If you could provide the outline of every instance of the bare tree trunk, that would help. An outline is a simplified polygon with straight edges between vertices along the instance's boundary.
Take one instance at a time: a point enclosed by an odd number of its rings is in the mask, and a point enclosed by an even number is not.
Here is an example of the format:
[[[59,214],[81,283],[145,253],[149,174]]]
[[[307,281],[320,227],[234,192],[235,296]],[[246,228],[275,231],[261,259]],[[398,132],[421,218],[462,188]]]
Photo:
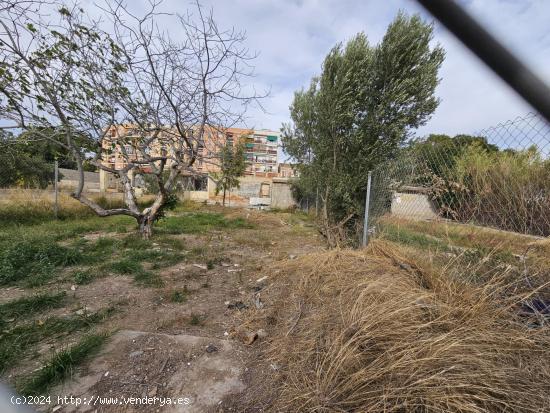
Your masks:
[[[223,197],[222,205],[225,206],[226,193],[226,189],[224,186]]]
[[[152,230],[154,219],[154,217],[149,214],[141,216],[138,220],[139,228],[139,232],[142,238],[145,239],[150,239],[152,235]]]

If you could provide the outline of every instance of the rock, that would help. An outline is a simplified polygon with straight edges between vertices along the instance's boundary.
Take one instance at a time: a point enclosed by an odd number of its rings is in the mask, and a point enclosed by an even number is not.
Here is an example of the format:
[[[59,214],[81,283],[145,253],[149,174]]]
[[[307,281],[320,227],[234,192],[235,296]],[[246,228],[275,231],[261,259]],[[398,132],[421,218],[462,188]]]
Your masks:
[[[134,358],[139,356],[143,354],[143,351],[139,350],[138,350],[131,352],[129,355],[129,357]]]
[[[52,412],[56,412],[57,411],[63,407],[62,405],[56,405],[58,406],[53,407]]]
[[[104,377],[107,377],[109,375],[109,371],[108,371],[104,373]]]
[[[217,352],[218,350],[218,349],[215,345],[211,344],[209,344],[206,348],[206,352],[209,353]]]
[[[278,371],[280,368],[277,364],[273,363],[271,364],[270,365],[271,369],[275,371]]]
[[[75,285],[71,285],[70,289],[73,291],[75,291],[77,288],[77,286]]]
[[[148,392],[148,396],[150,397],[154,397],[157,393],[157,386],[155,386]]]
[[[225,331],[223,335],[225,336],[229,336],[229,332]]]
[[[227,306],[230,305],[230,301],[226,301],[223,303]]]
[[[221,266],[226,267],[230,267],[231,265],[231,264],[223,262],[222,261]]]
[[[196,264],[193,264],[193,266],[199,268],[203,270],[207,270],[208,269],[206,265],[198,264],[194,263]]]
[[[84,309],[80,309],[76,311],[75,314],[80,315],[84,315],[85,311]]]
[[[291,260],[296,258],[297,256],[293,254],[290,254],[289,256],[289,260],[290,258]]]
[[[268,334],[267,333],[264,329],[259,329],[259,331],[258,329],[256,333],[259,339],[260,337],[261,339],[266,338]]]
[[[268,276],[263,276],[265,277],[262,277],[256,280],[256,283],[261,283],[267,280],[268,278]]]

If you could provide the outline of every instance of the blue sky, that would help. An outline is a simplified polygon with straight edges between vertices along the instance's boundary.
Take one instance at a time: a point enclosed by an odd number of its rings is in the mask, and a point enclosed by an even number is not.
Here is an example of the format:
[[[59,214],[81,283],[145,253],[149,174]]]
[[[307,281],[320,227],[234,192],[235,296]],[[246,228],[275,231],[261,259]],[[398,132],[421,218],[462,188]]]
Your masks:
[[[344,41],[361,31],[366,33],[371,43],[379,43],[388,25],[400,9],[408,13],[420,13],[428,20],[434,20],[413,0],[201,0],[202,5],[213,8],[215,18],[221,28],[234,28],[246,30],[248,48],[260,54],[255,63],[256,71],[255,85],[259,88],[271,88],[271,96],[264,101],[265,113],[258,109],[250,112],[247,126],[279,130],[281,123],[289,120],[289,107],[294,91],[308,84],[312,76],[319,74],[324,57],[337,42]],[[446,50],[446,59],[440,72],[441,82],[436,92],[442,102],[429,122],[417,132],[420,136],[430,133],[472,133],[533,110],[448,32],[436,22],[435,38]],[[462,2],[468,10],[509,47],[530,65],[542,77],[550,83],[550,0],[470,0]],[[161,9],[176,13],[183,13],[193,5],[189,0],[165,0]],[[138,12],[145,0],[134,0],[128,3]]]

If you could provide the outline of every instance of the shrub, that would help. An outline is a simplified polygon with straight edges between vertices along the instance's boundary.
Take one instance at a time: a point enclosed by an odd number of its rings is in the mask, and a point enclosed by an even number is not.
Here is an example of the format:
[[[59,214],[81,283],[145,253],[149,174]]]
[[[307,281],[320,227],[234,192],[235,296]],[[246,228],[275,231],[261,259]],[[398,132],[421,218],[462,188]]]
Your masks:
[[[524,151],[487,152],[473,145],[465,150],[457,160],[453,169],[448,172],[448,177],[433,176],[432,195],[442,215],[465,222],[472,221],[478,224],[523,233],[545,236],[550,235],[550,161],[543,159],[535,148],[530,148]]]

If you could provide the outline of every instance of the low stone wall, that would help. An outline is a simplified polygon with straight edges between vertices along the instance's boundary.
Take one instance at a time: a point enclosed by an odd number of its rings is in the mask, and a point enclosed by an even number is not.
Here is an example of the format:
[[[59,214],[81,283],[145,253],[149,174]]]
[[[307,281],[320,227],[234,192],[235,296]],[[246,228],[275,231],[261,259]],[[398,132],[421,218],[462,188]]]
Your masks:
[[[184,200],[189,200],[199,202],[203,202],[208,201],[209,197],[209,195],[208,191],[184,191],[181,197]]]

